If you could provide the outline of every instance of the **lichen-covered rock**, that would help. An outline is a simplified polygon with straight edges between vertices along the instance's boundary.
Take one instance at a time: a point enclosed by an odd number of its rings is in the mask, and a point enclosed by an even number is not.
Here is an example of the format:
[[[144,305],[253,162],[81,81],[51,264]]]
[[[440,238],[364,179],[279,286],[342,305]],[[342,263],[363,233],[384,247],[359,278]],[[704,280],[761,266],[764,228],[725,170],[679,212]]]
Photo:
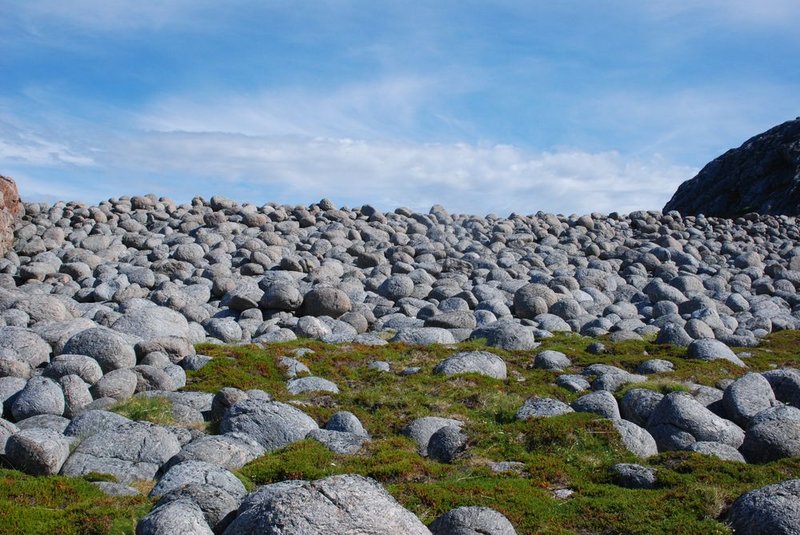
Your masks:
[[[57,474],[69,455],[70,440],[59,432],[43,428],[32,428],[28,429],[22,429],[10,436],[6,442],[5,455],[12,467],[32,475],[50,475]]]
[[[486,351],[468,351],[459,353],[447,358],[441,362],[433,369],[433,373],[447,375],[456,375],[466,373],[475,373],[498,379],[505,380],[507,376],[506,364],[504,360],[498,356]]]
[[[229,408],[220,423],[220,429],[223,433],[232,432],[241,432],[251,436],[268,451],[272,451],[304,438],[311,430],[319,428],[317,424],[312,418],[295,407],[279,402],[255,400],[242,400]]]
[[[500,535],[516,535],[515,529],[505,516],[493,509],[475,506],[463,506],[451,510],[438,517],[429,527],[433,535],[479,535],[483,534]]]

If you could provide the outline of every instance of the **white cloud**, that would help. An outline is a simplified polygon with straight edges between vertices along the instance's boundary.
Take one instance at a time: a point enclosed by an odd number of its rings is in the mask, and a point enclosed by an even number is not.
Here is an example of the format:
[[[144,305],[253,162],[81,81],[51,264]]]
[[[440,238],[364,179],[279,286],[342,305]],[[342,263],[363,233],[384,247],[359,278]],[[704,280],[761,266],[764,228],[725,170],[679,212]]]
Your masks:
[[[641,160],[628,160],[616,152],[588,153],[577,150],[533,153],[508,145],[430,144],[365,141],[334,138],[295,138],[234,135],[229,134],[152,133],[125,141],[123,146],[108,147],[101,165],[136,170],[141,174],[188,178],[167,184],[180,198],[187,199],[201,192],[227,194],[231,191],[249,192],[248,201],[311,202],[327,196],[341,204],[356,205],[369,202],[387,210],[403,204],[422,211],[439,202],[452,211],[474,213],[532,213],[539,210],[563,212],[624,211],[661,208],[679,184],[694,174],[696,169],[674,165],[657,157]]]
[[[93,159],[72,149],[65,143],[49,140],[31,130],[18,127],[9,122],[0,120],[0,162],[45,166],[72,165],[82,166],[93,165]]]

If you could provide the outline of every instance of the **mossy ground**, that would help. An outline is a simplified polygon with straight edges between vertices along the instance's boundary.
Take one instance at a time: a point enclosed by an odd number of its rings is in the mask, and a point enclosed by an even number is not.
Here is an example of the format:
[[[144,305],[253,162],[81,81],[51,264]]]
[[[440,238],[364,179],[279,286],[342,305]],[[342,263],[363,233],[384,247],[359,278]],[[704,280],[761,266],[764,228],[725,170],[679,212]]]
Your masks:
[[[449,509],[463,505],[480,505],[498,509],[510,519],[520,533],[730,533],[724,522],[725,510],[740,493],[766,484],[800,476],[800,459],[788,459],[763,465],[743,465],[685,452],[664,453],[643,463],[658,469],[658,490],[630,490],[615,485],[609,471],[614,463],[638,461],[624,448],[607,420],[581,413],[519,423],[513,416],[530,395],[550,396],[569,402],[579,396],[552,384],[558,373],[531,369],[534,352],[507,352],[491,349],[506,360],[510,376],[504,382],[476,375],[448,377],[431,374],[433,367],[456,350],[485,349],[479,342],[464,343],[455,348],[437,347],[330,345],[308,340],[266,346],[199,346],[198,350],[216,358],[198,372],[190,372],[186,389],[215,392],[224,386],[265,389],[277,400],[296,402],[322,425],[336,411],[347,410],[357,415],[374,438],[357,456],[337,456],[310,439],[258,458],[237,473],[251,487],[285,479],[313,479],[341,473],[358,473],[380,480],[397,500],[427,523]],[[723,361],[705,362],[684,359],[685,349],[659,345],[649,341],[607,342],[604,355],[590,355],[586,350],[592,339],[563,335],[543,340],[541,349],[560,349],[572,359],[576,369],[599,361],[631,370],[647,359],[660,358],[674,362],[675,372],[653,375],[646,386],[665,392],[683,388],[683,380],[712,385],[721,379],[738,377],[747,371]],[[452,417],[463,421],[471,442],[467,454],[452,464],[438,463],[417,455],[415,445],[400,432],[413,418],[429,415]],[[338,395],[289,395],[278,360],[302,346],[315,352],[300,358],[315,375],[334,381],[341,388]],[[749,370],[761,371],[775,367],[800,365],[800,332],[780,332],[769,337],[759,348],[747,348]],[[116,520],[122,532],[131,531],[130,515],[147,510],[146,500],[133,501],[97,496],[77,511],[118,502]],[[64,513],[41,527],[56,533],[89,532],[80,517]],[[86,492],[86,481],[63,478],[30,478],[14,472],[3,472],[2,477],[24,478],[28,485],[48,487],[57,483]],[[6,489],[0,501],[0,518],[26,518],[25,503],[9,496]],[[493,473],[489,463],[512,460],[523,464],[518,472]],[[390,362],[392,373],[383,373],[367,367],[374,359]],[[575,493],[565,501],[553,498],[553,490],[571,488]],[[393,373],[408,367],[421,367],[419,374],[404,376]]]

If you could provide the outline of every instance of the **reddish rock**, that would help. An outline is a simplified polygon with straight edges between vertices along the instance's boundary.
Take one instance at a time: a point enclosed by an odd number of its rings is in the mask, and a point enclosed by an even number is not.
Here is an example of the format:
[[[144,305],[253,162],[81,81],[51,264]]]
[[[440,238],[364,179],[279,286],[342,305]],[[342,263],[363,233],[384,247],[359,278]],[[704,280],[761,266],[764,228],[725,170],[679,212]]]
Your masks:
[[[5,255],[6,252],[12,248],[14,237],[14,229],[16,220],[22,215],[23,209],[16,184],[13,179],[0,175],[0,256]]]

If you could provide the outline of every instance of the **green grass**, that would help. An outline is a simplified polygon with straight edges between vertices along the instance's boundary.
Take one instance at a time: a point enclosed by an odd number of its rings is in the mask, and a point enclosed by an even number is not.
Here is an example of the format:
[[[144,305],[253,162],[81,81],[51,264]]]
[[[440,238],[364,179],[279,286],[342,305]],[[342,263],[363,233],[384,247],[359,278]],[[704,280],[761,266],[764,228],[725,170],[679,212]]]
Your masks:
[[[506,360],[509,379],[502,381],[473,374],[454,377],[432,375],[433,366],[457,350],[486,349],[481,342],[460,343],[456,348],[436,347],[329,345],[309,339],[264,347],[203,345],[197,351],[216,357],[204,369],[188,373],[187,390],[215,392],[224,386],[265,389],[277,400],[297,403],[322,426],[333,413],[344,409],[356,414],[373,437],[358,456],[337,456],[314,441],[304,440],[256,459],[236,474],[250,488],[287,479],[320,479],[334,474],[357,473],[379,480],[398,501],[428,523],[451,508],[464,505],[492,506],[507,516],[521,533],[729,533],[723,514],[735,498],[747,490],[800,475],[800,459],[788,459],[762,465],[742,465],[686,452],[662,454],[643,463],[658,469],[659,489],[633,491],[614,484],[610,469],[617,462],[638,462],[623,446],[609,422],[591,414],[577,414],[520,422],[513,416],[527,398],[534,395],[556,398],[568,403],[580,396],[553,385],[558,372],[531,369],[535,352],[512,352],[490,349]],[[800,332],[773,333],[759,348],[748,348],[747,369],[740,369],[724,361],[708,362],[684,359],[685,349],[656,344],[651,340],[615,343],[603,339],[608,352],[594,356],[585,350],[594,339],[564,334],[543,340],[541,349],[555,349],[568,354],[575,366],[566,373],[579,373],[584,366],[600,362],[633,371],[646,359],[662,358],[675,364],[675,372],[650,376],[647,382],[626,386],[615,394],[619,397],[629,388],[650,388],[663,393],[686,389],[684,381],[714,386],[719,380],[782,366],[800,367]],[[451,464],[442,464],[418,455],[415,444],[400,434],[409,421],[428,414],[460,419],[469,438],[468,452]],[[334,381],[340,387],[340,394],[310,393],[295,396],[288,393],[279,360],[301,346],[315,351],[300,358],[315,375]],[[138,397],[113,409],[131,418],[164,423],[170,414],[169,401]],[[87,532],[78,516],[45,514],[56,533]],[[411,366],[422,368],[420,374],[405,376],[368,369],[372,360],[388,361],[394,373]],[[131,510],[141,514],[150,506],[143,498],[129,509],[119,506],[113,522],[130,523]],[[516,461],[523,464],[519,472],[494,473],[489,466],[496,461]],[[86,481],[66,478],[31,478],[17,475],[42,486],[53,480],[85,489]],[[3,499],[0,513],[32,516],[19,504]],[[575,493],[567,500],[554,499],[553,490],[570,487]],[[112,499],[99,496],[94,503]]]
[[[172,413],[172,402],[168,399],[160,397],[133,397],[117,403],[109,408],[109,410],[133,420],[140,421],[145,421],[161,425],[170,425],[175,423]]]
[[[78,478],[56,476],[44,477],[32,477],[13,470],[0,469],[0,534],[98,534],[134,534],[137,520],[153,506],[146,497],[108,497],[88,481]]]

